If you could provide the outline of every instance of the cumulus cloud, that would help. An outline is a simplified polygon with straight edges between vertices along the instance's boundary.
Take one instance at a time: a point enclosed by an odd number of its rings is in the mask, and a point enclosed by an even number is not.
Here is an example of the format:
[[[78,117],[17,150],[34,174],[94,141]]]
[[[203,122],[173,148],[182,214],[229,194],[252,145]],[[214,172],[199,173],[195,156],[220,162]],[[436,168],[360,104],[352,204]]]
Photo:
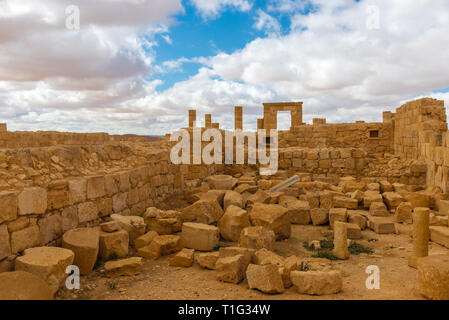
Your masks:
[[[212,18],[216,18],[223,10],[231,8],[240,11],[247,11],[251,9],[253,5],[253,0],[191,0],[192,3],[201,14],[204,18],[208,19]]]
[[[154,35],[169,36],[170,15],[183,11],[180,1],[170,0],[58,1],[0,0],[0,120],[8,121],[11,130],[34,130],[43,129],[79,131],[105,131],[114,133],[163,134],[187,125],[187,109],[197,108],[199,119],[207,112],[225,128],[233,128],[233,105],[244,105],[244,126],[248,129],[256,129],[256,119],[262,116],[262,102],[281,101],[304,101],[304,120],[309,121],[314,117],[326,117],[329,122],[380,121],[382,110],[393,110],[405,101],[424,96],[432,96],[449,102],[449,93],[432,93],[437,89],[449,87],[447,80],[449,51],[449,4],[446,0],[396,1],[311,0],[304,1],[272,0],[264,13],[274,19],[276,12],[290,13],[290,31],[283,35],[273,33],[268,37],[255,39],[239,50],[208,57],[182,58],[154,66],[154,55],[158,53]],[[153,72],[172,72],[182,70],[182,64],[189,62],[203,64],[197,74],[162,92],[156,91],[161,82]],[[192,0],[204,16],[214,17],[227,8],[249,10],[251,3],[243,0],[213,1]],[[81,31],[67,31],[64,26],[64,7],[70,2],[79,3],[81,11]],[[374,11],[369,6],[377,6],[379,27],[368,24]],[[254,28],[268,31],[269,19]],[[309,15],[302,12],[305,5],[315,8]]]

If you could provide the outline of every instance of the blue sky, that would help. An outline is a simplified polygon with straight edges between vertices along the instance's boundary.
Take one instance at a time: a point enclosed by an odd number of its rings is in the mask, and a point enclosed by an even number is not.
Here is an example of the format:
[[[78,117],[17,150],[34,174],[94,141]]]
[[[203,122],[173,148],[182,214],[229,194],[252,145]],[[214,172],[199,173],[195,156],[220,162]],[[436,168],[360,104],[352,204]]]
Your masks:
[[[449,0],[394,1],[388,0],[151,0],[0,0],[0,122],[7,122],[10,130],[43,130],[148,134],[164,134],[187,126],[187,109],[196,108],[198,120],[208,113],[225,129],[233,129],[233,109],[235,105],[243,106],[243,129],[253,130],[263,112],[262,102],[289,101],[303,101],[303,120],[310,124],[313,118],[326,118],[329,123],[363,121],[371,122],[382,121],[382,111],[394,110],[405,102],[423,97],[431,97],[449,102],[449,37]],[[67,29],[65,13],[67,6],[79,6],[80,29]]]
[[[190,59],[213,56],[221,52],[230,54],[237,50],[241,49],[256,38],[263,38],[268,36],[264,28],[258,29],[256,26],[259,11],[268,12],[279,23],[280,29],[278,35],[282,36],[289,32],[291,15],[297,12],[307,15],[312,7],[307,6],[305,10],[297,10],[288,13],[276,11],[272,8],[274,2],[258,0],[252,3],[251,9],[247,11],[242,11],[231,7],[215,16],[205,18],[190,0],[183,0],[184,12],[173,17],[176,22],[170,27],[168,33],[159,35],[158,44],[154,49],[155,59],[155,65],[161,65],[166,61],[173,61],[183,58]],[[155,72],[150,80],[159,79],[164,82],[157,87],[157,91],[164,91],[178,81],[183,81],[196,74],[202,64],[192,61],[183,63],[182,68],[167,73]],[[169,41],[163,39],[168,35]]]

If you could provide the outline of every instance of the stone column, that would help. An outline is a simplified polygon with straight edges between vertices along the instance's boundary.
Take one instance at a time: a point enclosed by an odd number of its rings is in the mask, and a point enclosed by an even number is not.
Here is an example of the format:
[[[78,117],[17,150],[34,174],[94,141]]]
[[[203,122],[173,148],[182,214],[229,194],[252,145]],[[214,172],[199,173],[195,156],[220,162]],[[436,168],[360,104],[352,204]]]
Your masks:
[[[7,132],[7,123],[0,123],[0,132]]]
[[[196,126],[195,124],[196,122],[196,110],[189,110],[189,128],[192,128]]]
[[[212,123],[212,128],[219,129],[219,123]]]
[[[261,119],[257,119],[257,128],[258,130],[263,129],[264,129],[264,124],[263,126],[264,122],[264,119],[263,118]]]
[[[346,223],[338,221],[335,221],[334,224],[334,242],[333,240],[334,246],[333,253],[337,258],[347,260],[345,259],[349,259],[350,255],[348,248],[347,233],[347,227]]]
[[[243,110],[241,106],[235,106],[235,130],[243,130]]]
[[[413,218],[413,253],[410,257],[409,255],[408,264],[410,267],[417,268],[417,258],[424,257],[428,256],[429,232],[429,216],[430,212],[429,208],[418,207],[414,209]]]
[[[212,127],[211,114],[205,114],[205,128],[209,128]]]

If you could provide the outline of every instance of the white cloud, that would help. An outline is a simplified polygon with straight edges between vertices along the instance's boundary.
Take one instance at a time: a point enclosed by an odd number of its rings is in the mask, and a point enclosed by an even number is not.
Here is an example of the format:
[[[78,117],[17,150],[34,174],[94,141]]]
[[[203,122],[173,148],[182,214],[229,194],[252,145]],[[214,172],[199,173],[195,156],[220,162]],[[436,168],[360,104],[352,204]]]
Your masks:
[[[220,13],[222,11],[229,8],[234,9],[241,11],[248,11],[252,8],[253,4],[253,0],[191,0],[192,3],[201,14],[203,18],[209,19],[212,18],[216,18]]]
[[[0,120],[6,120],[11,130],[36,130],[107,131],[113,133],[163,134],[187,125],[187,109],[196,108],[200,119],[206,113],[212,113],[213,120],[226,128],[233,128],[233,105],[244,105],[244,127],[255,129],[257,118],[262,116],[262,102],[279,101],[304,101],[304,119],[309,122],[313,117],[326,117],[328,122],[361,120],[380,121],[383,110],[393,110],[405,101],[424,96],[439,98],[449,103],[449,93],[431,93],[449,86],[447,81],[449,50],[449,3],[443,0],[399,1],[379,0],[375,2],[380,11],[380,29],[366,29],[368,1],[355,2],[351,0],[312,0],[312,5],[319,9],[308,15],[296,14],[291,17],[291,33],[282,36],[278,35],[253,40],[242,49],[229,54],[221,53],[211,57],[183,58],[165,63],[156,71],[169,72],[179,70],[185,62],[203,63],[197,74],[162,92],[155,91],[161,80],[147,81],[154,68],[153,56],[143,46],[157,52],[154,34],[168,35],[169,15],[183,10],[179,1],[161,0],[148,5],[149,1],[127,1],[133,13],[124,14],[124,1],[114,1],[112,9],[105,6],[111,1],[82,2],[91,12],[84,17],[81,9],[82,28],[78,33],[62,29],[63,19],[56,14],[67,1],[9,1],[0,1]],[[208,5],[197,0],[203,7],[203,12],[218,14],[231,2],[213,1]],[[36,2],[48,9],[38,11]]]
[[[255,21],[254,27],[258,30],[264,30],[264,31],[268,36],[272,36],[272,37],[280,35],[281,27],[279,23],[276,19],[260,9],[258,9],[257,12],[256,23]]]

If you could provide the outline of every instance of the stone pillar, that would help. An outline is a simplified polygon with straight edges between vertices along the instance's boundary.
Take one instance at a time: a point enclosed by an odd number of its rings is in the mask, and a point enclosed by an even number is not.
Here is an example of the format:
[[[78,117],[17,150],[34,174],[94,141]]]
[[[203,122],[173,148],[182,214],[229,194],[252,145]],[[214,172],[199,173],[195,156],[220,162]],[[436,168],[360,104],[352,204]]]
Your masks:
[[[313,118],[313,125],[319,125],[326,124],[326,119],[324,118]]]
[[[241,106],[236,106],[235,109],[235,130],[243,130],[243,110]]]
[[[0,132],[7,132],[7,124],[5,123],[0,123]]]
[[[347,227],[346,223],[338,221],[335,221],[334,224],[334,242],[333,240],[334,246],[333,253],[337,258],[342,259],[344,260],[349,259],[350,255],[348,248],[347,233]]]
[[[196,126],[196,110],[189,110],[189,128],[192,128]]]
[[[209,128],[212,127],[211,114],[205,114],[205,128]]]
[[[212,123],[212,128],[219,129],[219,123]]]
[[[391,123],[393,115],[391,111],[384,111],[383,114],[383,123]]]
[[[264,129],[264,124],[263,126],[264,122],[264,119],[263,118],[261,119],[257,119],[257,127],[258,131],[260,129]]]
[[[419,258],[428,256],[429,232],[429,216],[430,212],[429,208],[418,207],[414,209],[413,218],[413,253],[410,257],[409,255],[408,264],[410,267],[417,268],[417,259]]]

